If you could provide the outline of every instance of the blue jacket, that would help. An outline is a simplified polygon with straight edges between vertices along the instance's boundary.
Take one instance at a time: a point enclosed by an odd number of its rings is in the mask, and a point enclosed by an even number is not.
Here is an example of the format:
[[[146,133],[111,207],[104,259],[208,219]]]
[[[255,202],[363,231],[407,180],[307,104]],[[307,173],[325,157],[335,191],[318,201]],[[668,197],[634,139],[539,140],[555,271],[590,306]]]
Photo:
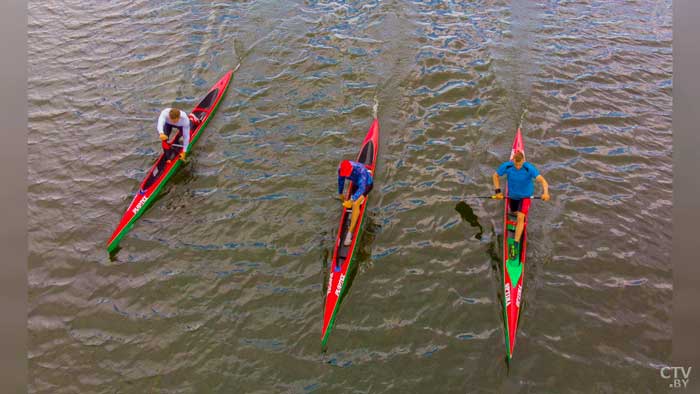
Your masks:
[[[342,195],[344,188],[345,180],[347,179],[357,186],[355,193],[350,197],[355,202],[359,197],[365,193],[369,186],[373,184],[373,179],[368,169],[363,164],[352,161],[351,162],[353,168],[351,174],[347,177],[338,176],[338,193]]]

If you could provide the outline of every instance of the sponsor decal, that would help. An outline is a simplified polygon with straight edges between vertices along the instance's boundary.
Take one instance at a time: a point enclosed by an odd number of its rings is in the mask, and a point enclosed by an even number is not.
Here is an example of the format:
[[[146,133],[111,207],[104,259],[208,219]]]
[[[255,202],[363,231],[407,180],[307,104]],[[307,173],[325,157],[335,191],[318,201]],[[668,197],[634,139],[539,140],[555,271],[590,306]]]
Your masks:
[[[134,215],[138,213],[148,199],[148,196],[144,196],[137,204],[133,209],[132,212]]]
[[[332,272],[329,276],[327,287],[327,295],[330,294],[332,289],[333,274]]]
[[[505,284],[504,292],[505,298],[506,307],[509,306],[511,302],[510,287],[508,284]]]
[[[345,277],[345,275],[343,274],[341,274],[339,281],[336,287],[335,294],[338,298],[340,295],[340,294]]]
[[[516,292],[516,307],[520,308],[522,292],[522,286],[520,285],[518,285]]]

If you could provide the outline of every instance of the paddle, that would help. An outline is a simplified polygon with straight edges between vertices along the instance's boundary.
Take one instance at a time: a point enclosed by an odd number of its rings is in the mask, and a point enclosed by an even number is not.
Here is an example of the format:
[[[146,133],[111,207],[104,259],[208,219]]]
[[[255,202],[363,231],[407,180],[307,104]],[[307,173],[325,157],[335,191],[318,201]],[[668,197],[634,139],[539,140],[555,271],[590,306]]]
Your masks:
[[[184,146],[180,144],[168,144],[167,142],[163,141],[162,143],[164,151],[165,150],[167,150],[174,146],[175,147],[183,148],[184,150]]]
[[[493,196],[466,196],[463,198],[467,199],[471,198],[480,199],[497,199]],[[541,197],[537,197],[534,196],[529,198],[533,199],[541,199]]]

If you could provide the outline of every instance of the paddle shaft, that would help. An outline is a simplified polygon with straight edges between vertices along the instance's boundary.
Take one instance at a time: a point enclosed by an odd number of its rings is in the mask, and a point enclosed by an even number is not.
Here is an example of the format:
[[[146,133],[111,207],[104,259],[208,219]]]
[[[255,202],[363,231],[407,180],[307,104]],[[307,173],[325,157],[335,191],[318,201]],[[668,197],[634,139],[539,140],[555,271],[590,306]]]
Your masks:
[[[492,196],[467,196],[463,198],[468,198],[485,199],[497,199]],[[541,197],[538,197],[532,196],[531,199],[541,199]],[[504,198],[505,200],[505,197]]]

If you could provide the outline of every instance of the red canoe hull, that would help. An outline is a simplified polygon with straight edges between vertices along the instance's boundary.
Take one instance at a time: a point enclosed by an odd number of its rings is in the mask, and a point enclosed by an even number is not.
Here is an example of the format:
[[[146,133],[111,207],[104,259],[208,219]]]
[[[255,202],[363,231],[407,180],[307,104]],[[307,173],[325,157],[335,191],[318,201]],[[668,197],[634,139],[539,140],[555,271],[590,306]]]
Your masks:
[[[108,252],[113,252],[118,246],[122,238],[133,226],[135,222],[151,204],[168,180],[182,164],[182,160],[176,155],[169,155],[175,157],[166,157],[165,153],[161,153],[158,159],[149,170],[147,175],[141,183],[138,191],[129,205],[107,243]],[[226,92],[233,75],[233,69],[227,73],[211,88],[207,94],[191,112],[199,119],[200,123],[191,129],[190,143],[189,148],[193,146],[216,111],[218,106]]]
[[[527,234],[527,223],[528,219],[526,215],[520,246],[520,254],[519,258],[520,264],[508,262],[508,241],[514,237],[514,230],[517,220],[514,214],[509,215],[509,199],[505,198],[504,215],[503,267],[502,267],[504,292],[503,297],[505,336],[507,355],[508,360],[512,359],[521,310],[526,258]],[[519,150],[525,153],[521,131],[518,127],[509,159],[512,159],[515,152]],[[508,195],[507,185],[505,188],[505,195]]]
[[[325,347],[336,317],[341,301],[347,290],[348,280],[347,276],[354,262],[354,253],[361,234],[365,211],[371,192],[360,207],[360,213],[353,234],[351,246],[346,246],[342,244],[349,226],[351,211],[343,207],[341,214],[329,275],[325,300],[322,334],[322,346]],[[364,163],[374,176],[374,172],[376,164],[379,140],[379,121],[375,118],[367,133],[356,161]],[[353,187],[351,183],[347,189],[347,198],[349,200]],[[339,272],[334,271],[337,264],[341,266]]]

